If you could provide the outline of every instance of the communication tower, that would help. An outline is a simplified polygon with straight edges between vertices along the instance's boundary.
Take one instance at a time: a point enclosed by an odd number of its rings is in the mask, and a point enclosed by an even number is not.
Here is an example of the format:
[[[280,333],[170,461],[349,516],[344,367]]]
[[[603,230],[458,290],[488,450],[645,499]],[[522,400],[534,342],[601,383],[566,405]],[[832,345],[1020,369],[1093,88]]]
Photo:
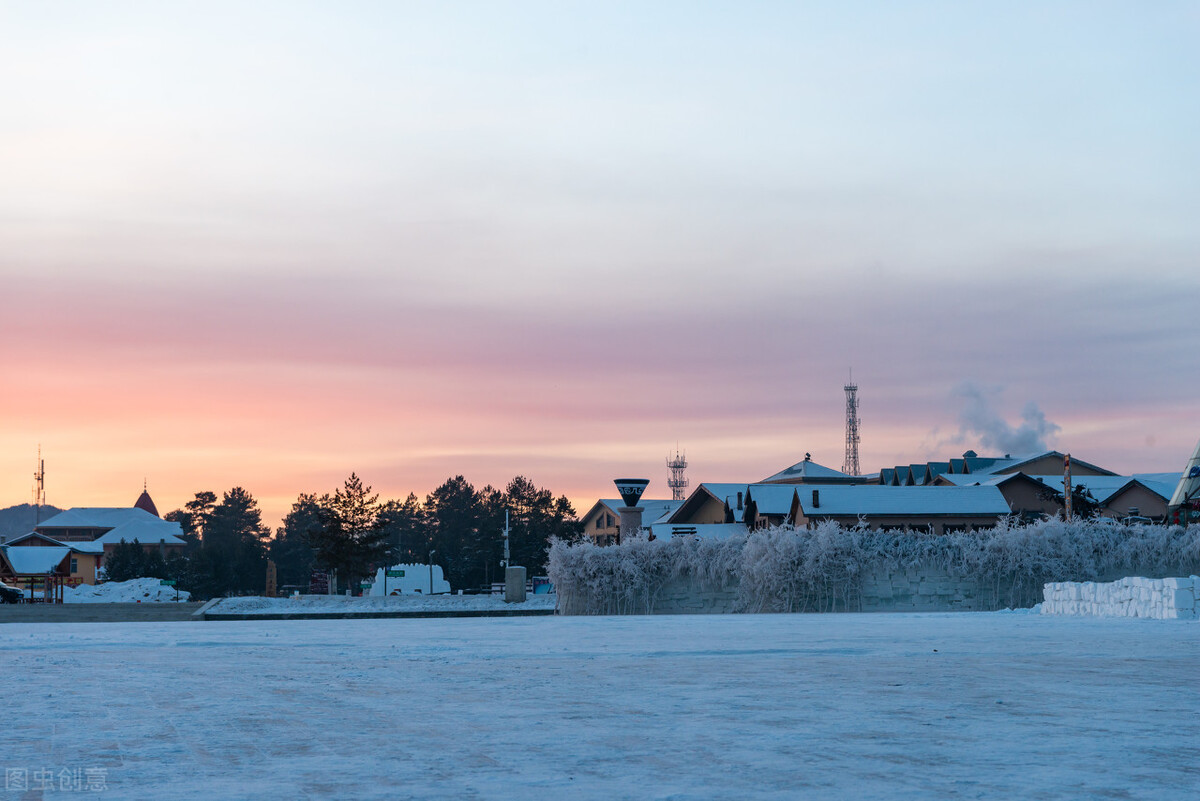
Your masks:
[[[857,385],[853,383],[851,377],[851,382],[844,386],[846,397],[846,435],[844,463],[841,471],[849,475],[857,476],[861,474],[859,459],[859,421],[858,414]]]
[[[685,499],[689,482],[684,473],[687,466],[686,456],[680,454],[677,448],[673,458],[668,455],[666,463],[671,472],[671,476],[667,482],[672,494],[672,500],[681,501]]]
[[[44,461],[41,456],[39,444],[38,449],[38,454],[37,467],[34,474],[33,501],[35,508],[35,526],[40,523],[40,517],[41,509],[45,504],[45,495],[44,480],[45,476],[44,465]]]

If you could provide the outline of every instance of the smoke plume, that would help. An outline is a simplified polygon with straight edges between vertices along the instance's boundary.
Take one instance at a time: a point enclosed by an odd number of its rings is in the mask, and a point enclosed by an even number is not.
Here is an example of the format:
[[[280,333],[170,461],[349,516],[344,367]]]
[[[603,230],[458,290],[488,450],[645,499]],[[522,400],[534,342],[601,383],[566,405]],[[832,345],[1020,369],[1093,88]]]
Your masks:
[[[1000,454],[1025,454],[1049,450],[1047,440],[1060,430],[1060,426],[1047,420],[1045,415],[1033,400],[1027,403],[1021,413],[1021,423],[1014,427],[1001,417],[993,405],[993,398],[1001,393],[999,388],[984,388],[968,380],[957,386],[952,394],[964,400],[965,404],[959,415],[959,434],[955,439],[961,443],[971,436],[977,439],[982,450]]]

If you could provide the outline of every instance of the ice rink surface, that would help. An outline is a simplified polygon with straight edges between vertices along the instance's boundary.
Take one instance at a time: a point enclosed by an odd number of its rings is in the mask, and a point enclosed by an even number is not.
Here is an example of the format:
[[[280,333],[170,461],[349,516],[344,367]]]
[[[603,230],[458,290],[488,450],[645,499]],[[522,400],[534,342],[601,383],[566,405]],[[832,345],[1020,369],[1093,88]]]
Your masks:
[[[781,615],[9,625],[1,631],[5,689],[5,743],[0,762],[10,786],[0,798],[406,799],[445,799],[1195,798],[1200,790],[1200,622],[1045,617],[1011,612],[919,615]],[[66,769],[101,775],[107,791],[45,790],[46,778]]]

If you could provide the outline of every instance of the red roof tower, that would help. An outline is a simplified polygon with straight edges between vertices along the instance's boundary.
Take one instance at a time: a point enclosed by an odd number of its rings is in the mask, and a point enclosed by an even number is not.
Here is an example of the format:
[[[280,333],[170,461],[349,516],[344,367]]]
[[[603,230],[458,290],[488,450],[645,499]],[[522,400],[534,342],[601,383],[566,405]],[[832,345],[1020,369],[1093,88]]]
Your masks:
[[[133,507],[141,509],[159,518],[160,516],[154,503],[144,485],[143,491],[138,498]]]

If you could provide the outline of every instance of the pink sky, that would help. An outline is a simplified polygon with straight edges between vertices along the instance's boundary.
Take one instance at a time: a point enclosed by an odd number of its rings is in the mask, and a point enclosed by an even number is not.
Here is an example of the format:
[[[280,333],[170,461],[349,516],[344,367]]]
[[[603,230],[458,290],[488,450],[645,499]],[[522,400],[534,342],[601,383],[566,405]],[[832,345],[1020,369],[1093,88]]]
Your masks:
[[[677,444],[689,454],[692,482],[760,480],[810,453],[833,468],[842,465],[844,382],[851,367],[861,388],[863,469],[953,456],[979,444],[981,431],[962,430],[964,381],[977,388],[992,416],[1015,426],[1030,401],[1057,427],[1045,443],[1122,472],[1181,470],[1200,433],[1200,377],[1194,353],[1200,235],[1196,13],[1187,3],[1141,8],[1010,4],[1001,16],[951,3],[851,15],[838,6],[761,3],[732,15],[718,5],[529,3],[483,3],[460,15],[435,4],[320,6],[206,4],[202,7],[68,4],[71,14],[36,6],[0,10],[0,74],[19,76],[0,94],[0,504],[27,502],[39,443],[47,461],[49,502],[62,506],[131,504],[145,479],[162,512],[179,507],[197,491],[247,487],[275,525],[299,492],[330,492],[353,470],[387,497],[426,493],[452,474],[499,486],[519,473],[586,508],[619,474],[648,476],[651,496],[666,495],[664,458]]]

